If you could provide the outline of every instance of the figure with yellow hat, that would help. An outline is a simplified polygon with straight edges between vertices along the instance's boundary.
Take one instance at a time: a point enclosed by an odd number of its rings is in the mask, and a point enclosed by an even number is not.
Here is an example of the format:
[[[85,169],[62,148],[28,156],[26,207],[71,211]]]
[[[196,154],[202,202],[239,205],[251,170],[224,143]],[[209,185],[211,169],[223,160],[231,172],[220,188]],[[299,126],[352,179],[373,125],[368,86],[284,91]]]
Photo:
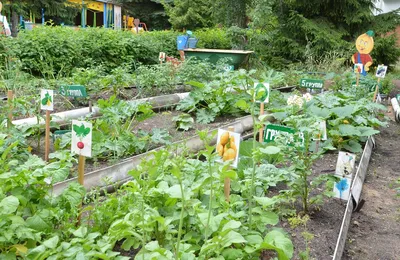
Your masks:
[[[0,1],[0,35],[12,36],[11,35],[11,33],[9,25],[5,16],[1,15],[2,8],[2,4]]]
[[[353,64],[359,64],[362,69],[360,69],[359,73],[364,76],[366,76],[370,66],[371,66],[373,62],[371,57],[369,53],[371,52],[374,46],[374,41],[373,39],[374,33],[373,31],[369,31],[359,36],[356,41],[356,48],[358,52],[356,53],[351,57]]]

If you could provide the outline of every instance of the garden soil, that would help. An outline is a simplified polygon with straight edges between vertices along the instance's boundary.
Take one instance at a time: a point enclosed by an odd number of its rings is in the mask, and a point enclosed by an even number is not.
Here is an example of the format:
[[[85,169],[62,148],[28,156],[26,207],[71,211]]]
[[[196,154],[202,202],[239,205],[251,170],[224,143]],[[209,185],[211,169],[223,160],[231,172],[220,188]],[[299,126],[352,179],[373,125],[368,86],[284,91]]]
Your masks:
[[[359,212],[353,213],[344,254],[342,260],[362,260],[366,259],[377,260],[396,260],[400,259],[400,198],[396,192],[395,188],[400,186],[396,181],[400,179],[400,125],[391,121],[389,128],[385,128],[381,129],[381,134],[376,137],[377,146],[372,155],[368,170],[368,174],[364,184],[361,198],[366,202]]]

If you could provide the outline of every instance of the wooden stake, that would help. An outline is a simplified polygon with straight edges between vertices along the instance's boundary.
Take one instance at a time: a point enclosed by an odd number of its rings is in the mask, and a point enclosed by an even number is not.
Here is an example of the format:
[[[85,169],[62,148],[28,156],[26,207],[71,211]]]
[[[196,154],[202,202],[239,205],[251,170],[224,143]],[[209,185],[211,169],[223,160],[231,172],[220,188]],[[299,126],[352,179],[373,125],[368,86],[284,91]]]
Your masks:
[[[85,161],[86,157],[81,155],[79,155],[78,164],[78,180],[79,184],[84,185],[84,175]]]
[[[320,140],[321,139],[321,135],[320,132],[317,136],[316,145],[315,153],[318,153]]]
[[[358,87],[359,86],[360,74],[361,73],[357,73],[356,78],[356,86]]]
[[[78,180],[79,184],[84,185],[84,175],[85,163],[86,157],[81,155],[79,155],[78,164]],[[78,227],[80,225],[81,221],[81,212],[78,216],[77,223]],[[79,208],[82,210],[82,203],[81,201]]]
[[[226,177],[224,180],[224,192],[225,198],[228,203],[230,202],[230,185],[231,181],[229,177]],[[234,132],[234,127],[230,126],[229,128],[228,126],[228,131],[233,132]]]
[[[45,129],[45,161],[48,162],[49,160],[50,142],[50,112],[52,111],[46,110],[46,114]]]
[[[374,93],[373,102],[375,102],[378,94],[379,92],[379,87],[380,79],[382,78],[378,78],[377,83],[377,85]]]
[[[263,137],[264,127],[262,126],[259,130],[259,142],[262,143],[263,141]],[[260,104],[260,116],[264,114],[264,104],[262,101]]]
[[[13,92],[12,90],[8,90],[7,96],[7,100],[9,105],[8,118],[7,127],[10,128],[11,128],[12,124],[13,116],[13,111],[12,113],[13,107],[13,103],[12,105],[13,97]]]
[[[92,103],[90,99],[89,102],[89,112],[92,113]]]

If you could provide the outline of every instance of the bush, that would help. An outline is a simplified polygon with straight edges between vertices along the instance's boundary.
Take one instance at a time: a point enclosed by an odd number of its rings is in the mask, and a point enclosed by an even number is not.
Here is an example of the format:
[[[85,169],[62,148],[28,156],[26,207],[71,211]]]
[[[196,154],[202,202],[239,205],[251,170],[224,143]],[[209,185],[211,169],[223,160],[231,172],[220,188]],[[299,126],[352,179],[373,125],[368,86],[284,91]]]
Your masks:
[[[375,37],[374,48],[371,54],[372,57],[374,62],[374,65],[382,64],[389,65],[389,69],[393,69],[400,57],[400,49],[397,45],[397,38],[395,34],[391,34],[393,35],[387,36]]]

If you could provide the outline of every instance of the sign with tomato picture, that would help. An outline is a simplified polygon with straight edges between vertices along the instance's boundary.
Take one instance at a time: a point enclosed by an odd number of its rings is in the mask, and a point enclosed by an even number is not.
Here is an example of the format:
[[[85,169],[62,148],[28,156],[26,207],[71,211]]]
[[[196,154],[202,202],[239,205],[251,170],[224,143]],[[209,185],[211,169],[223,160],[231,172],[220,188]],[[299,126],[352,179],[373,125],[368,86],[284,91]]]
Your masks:
[[[54,107],[54,94],[53,90],[49,90],[43,89],[41,91],[41,99],[40,97],[41,108],[42,110],[53,111]]]
[[[239,151],[240,139],[240,134],[225,130],[221,129],[218,129],[218,133],[217,144],[216,150],[223,162],[227,161],[231,161],[231,163],[232,167],[236,168],[238,164]]]
[[[87,157],[91,157],[92,137],[92,124],[88,122],[82,121],[73,120],[72,123],[72,133],[71,152],[77,154]]]

